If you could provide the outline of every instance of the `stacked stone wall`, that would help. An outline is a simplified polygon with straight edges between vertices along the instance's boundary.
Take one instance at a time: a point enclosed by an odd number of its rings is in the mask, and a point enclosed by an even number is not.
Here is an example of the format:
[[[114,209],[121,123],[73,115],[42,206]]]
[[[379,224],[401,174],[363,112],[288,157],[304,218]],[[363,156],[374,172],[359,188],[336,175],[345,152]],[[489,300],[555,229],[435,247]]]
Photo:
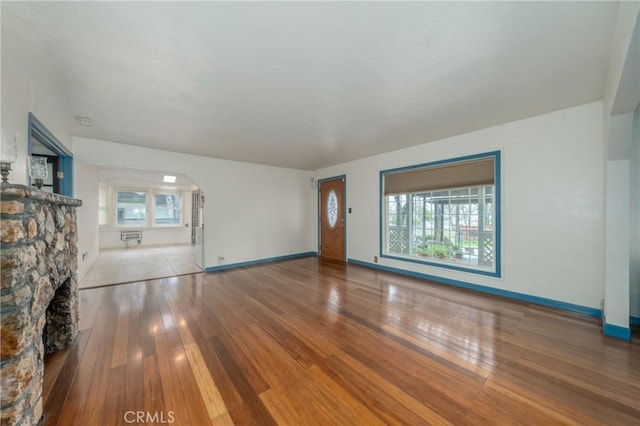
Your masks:
[[[9,185],[3,184],[0,189],[0,232],[1,266],[0,312],[1,318],[0,368],[1,378],[1,425],[37,425],[42,415],[42,390],[45,354],[65,349],[73,345],[78,332],[77,235],[76,208],[82,204],[80,200],[47,193],[20,185]],[[46,342],[43,342],[43,333],[46,326]]]

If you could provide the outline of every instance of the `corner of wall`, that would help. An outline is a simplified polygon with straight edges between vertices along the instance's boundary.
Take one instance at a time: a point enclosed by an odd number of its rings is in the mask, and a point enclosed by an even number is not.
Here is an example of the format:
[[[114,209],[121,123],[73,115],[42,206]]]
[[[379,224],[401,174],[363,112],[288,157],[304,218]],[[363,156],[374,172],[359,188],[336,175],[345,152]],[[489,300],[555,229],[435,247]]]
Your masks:
[[[632,339],[632,335],[631,331],[629,327],[623,327],[611,324],[605,323],[603,331],[604,335],[628,341],[630,342]]]

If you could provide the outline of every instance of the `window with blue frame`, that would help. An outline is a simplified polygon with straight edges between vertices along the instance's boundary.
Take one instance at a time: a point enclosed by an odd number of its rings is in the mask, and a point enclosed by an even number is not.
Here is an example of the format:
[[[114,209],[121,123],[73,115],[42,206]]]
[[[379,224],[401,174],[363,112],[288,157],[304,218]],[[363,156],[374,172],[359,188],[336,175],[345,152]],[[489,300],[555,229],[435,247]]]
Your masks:
[[[500,277],[500,152],[487,153],[381,171],[381,256]]]
[[[52,192],[71,197],[73,196],[73,155],[30,111],[28,118],[29,125],[28,146],[28,154],[36,156],[48,156],[49,170],[48,176],[41,190]],[[30,183],[33,186],[35,182]]]

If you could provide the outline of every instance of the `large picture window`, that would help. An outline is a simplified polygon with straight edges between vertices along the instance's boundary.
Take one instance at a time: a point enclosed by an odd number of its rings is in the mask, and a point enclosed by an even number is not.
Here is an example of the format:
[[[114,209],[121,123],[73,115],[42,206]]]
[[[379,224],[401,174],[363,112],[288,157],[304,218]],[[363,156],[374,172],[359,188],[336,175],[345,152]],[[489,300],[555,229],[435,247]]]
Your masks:
[[[182,227],[184,223],[183,191],[167,190],[156,190],[149,188],[120,188],[105,184],[100,184],[98,192],[98,224],[103,227]]]
[[[495,276],[500,276],[500,211],[499,152],[488,153],[385,171],[381,171],[381,191],[382,195],[381,214],[381,256]]]

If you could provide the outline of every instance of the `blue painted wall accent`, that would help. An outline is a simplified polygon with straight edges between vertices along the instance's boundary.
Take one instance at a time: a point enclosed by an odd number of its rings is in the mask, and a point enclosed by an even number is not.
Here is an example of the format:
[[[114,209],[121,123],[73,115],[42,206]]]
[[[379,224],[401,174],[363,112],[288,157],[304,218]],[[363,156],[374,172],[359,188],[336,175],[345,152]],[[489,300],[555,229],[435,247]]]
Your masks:
[[[353,259],[348,259],[348,262],[354,264],[413,277],[437,282],[505,297],[523,301],[588,315],[594,317],[601,318],[601,313],[600,309],[583,306],[525,294],[474,284],[456,280],[425,274],[361,261]]]
[[[279,261],[307,257],[317,256],[317,252],[309,251],[311,252],[306,252],[274,257],[261,259],[250,261],[235,263],[231,264],[221,265],[210,267],[205,267],[205,272],[214,272],[243,267],[250,266]]]
[[[64,172],[64,177],[60,183],[60,194],[71,197],[73,196],[73,154],[37,119],[33,113],[29,112],[28,119],[28,155],[32,154],[31,142],[32,138],[36,138],[40,142],[46,147],[56,154],[60,159],[59,171]],[[29,185],[32,184],[29,177]]]
[[[502,258],[501,247],[502,243],[501,220],[501,151],[493,151],[489,152],[448,159],[408,166],[384,170],[379,171],[379,257],[428,265],[446,269],[454,270],[501,278],[501,262]],[[495,271],[491,271],[472,268],[452,264],[448,264],[426,260],[401,257],[384,253],[383,239],[384,229],[383,223],[384,219],[384,178],[385,174],[445,164],[472,160],[490,157],[494,157],[494,178],[495,182],[494,186],[495,190],[494,199],[496,217],[494,230],[495,232]]]
[[[640,326],[640,317],[638,317],[630,316],[630,325],[636,326]]]
[[[605,323],[604,328],[604,333],[605,335],[617,338],[628,341],[631,341],[632,336],[630,328],[626,327],[623,327],[607,323]]]
[[[321,250],[320,227],[321,223],[320,221],[319,212],[321,207],[320,190],[322,182],[327,181],[338,179],[343,179],[343,204],[344,226],[344,231],[343,233],[345,261],[347,256],[347,229],[348,215],[347,211],[348,209],[346,199],[347,201],[347,179],[345,174],[341,175],[327,178],[319,179],[316,186],[317,188],[317,234],[318,242],[317,240],[318,254]]]
[[[74,192],[73,179],[73,156],[65,157],[67,156],[60,156],[60,171],[64,172],[64,177],[60,183],[60,194],[67,196],[72,197]]]
[[[30,112],[28,117],[29,121],[29,136],[37,136],[39,140],[43,140],[53,145],[52,147],[47,146],[59,155],[64,156],[72,156],[72,152],[67,149],[62,142],[51,133],[37,118],[34,114]]]

